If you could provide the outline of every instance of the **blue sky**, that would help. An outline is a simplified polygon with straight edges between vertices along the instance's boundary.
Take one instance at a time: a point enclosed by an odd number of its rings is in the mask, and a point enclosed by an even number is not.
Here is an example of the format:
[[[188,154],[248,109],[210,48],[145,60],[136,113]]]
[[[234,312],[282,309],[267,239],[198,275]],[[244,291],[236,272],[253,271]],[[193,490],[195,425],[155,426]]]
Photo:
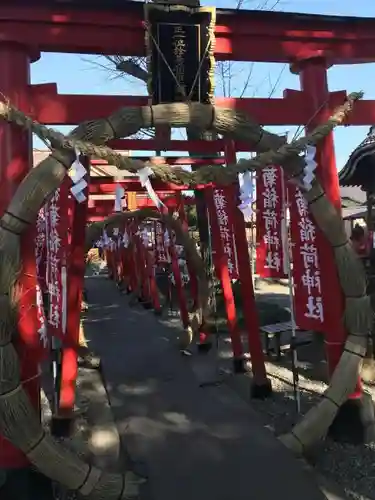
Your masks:
[[[31,75],[33,83],[57,82],[60,93],[89,94],[127,94],[140,95],[145,94],[145,87],[142,83],[118,78],[112,80],[108,72],[98,67],[97,62],[102,63],[101,59],[96,56],[43,53],[40,60],[32,65]],[[274,9],[283,11],[307,13],[345,15],[375,17],[375,0],[357,0],[353,2],[346,0],[281,0]],[[279,64],[255,63],[252,73],[251,83],[244,95],[246,97],[268,97],[272,85],[278,80],[277,89],[272,97],[281,97],[284,88],[299,89],[299,81],[297,76],[290,74],[288,67]],[[351,66],[335,66],[329,70],[329,90],[365,91],[365,99],[375,99],[375,63]],[[347,127],[338,129],[335,133],[335,142],[337,165],[339,169],[343,166],[351,152],[366,135],[368,127]],[[233,98],[242,90],[245,75],[250,63],[236,63],[233,70]],[[254,0],[244,0],[243,9],[257,8],[261,3],[267,8],[272,8],[277,0]],[[221,7],[235,7],[237,2],[229,0],[203,0],[203,4]],[[286,128],[270,128],[277,133],[285,132]],[[221,93],[220,82],[218,82],[217,95]],[[35,140],[35,146],[41,148],[42,144]],[[292,136],[295,130],[289,129]]]

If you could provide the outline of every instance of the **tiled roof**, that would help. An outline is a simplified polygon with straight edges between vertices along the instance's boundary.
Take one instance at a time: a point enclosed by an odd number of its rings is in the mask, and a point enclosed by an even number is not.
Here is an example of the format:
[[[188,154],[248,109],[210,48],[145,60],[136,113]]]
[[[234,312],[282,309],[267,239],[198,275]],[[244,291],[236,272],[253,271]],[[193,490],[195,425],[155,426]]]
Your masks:
[[[365,187],[369,185],[372,185],[375,178],[375,126],[371,126],[366,137],[355,149],[350,156],[346,164],[339,173],[340,186],[356,186]]]
[[[365,204],[366,202],[366,194],[360,187],[356,186],[341,186],[340,189],[341,198],[345,198],[353,201],[356,203]]]

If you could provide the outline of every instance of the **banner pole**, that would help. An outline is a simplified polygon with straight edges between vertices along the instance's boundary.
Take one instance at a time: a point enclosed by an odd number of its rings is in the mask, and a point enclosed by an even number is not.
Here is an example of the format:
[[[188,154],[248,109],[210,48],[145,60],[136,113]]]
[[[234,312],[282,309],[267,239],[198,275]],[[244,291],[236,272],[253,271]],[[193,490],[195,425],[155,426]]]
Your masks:
[[[292,336],[290,346],[292,357],[292,365],[293,389],[297,413],[301,413],[301,403],[298,368],[298,355],[296,347],[296,327],[294,301],[294,287],[293,276],[291,270],[290,239],[289,228],[286,219],[286,208],[289,207],[288,192],[285,188],[285,183],[284,170],[281,169],[282,201],[282,218],[281,222],[282,242],[284,256],[283,260],[285,273],[288,277],[288,283],[292,330]]]

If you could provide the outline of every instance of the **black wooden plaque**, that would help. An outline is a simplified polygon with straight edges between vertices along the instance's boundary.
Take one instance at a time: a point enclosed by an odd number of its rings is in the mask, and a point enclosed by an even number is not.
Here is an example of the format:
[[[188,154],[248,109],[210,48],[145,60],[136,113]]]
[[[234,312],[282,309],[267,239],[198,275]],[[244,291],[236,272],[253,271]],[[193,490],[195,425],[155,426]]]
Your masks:
[[[195,101],[206,103],[211,102],[213,93],[213,77],[214,65],[213,52],[215,9],[199,8],[192,9],[176,6],[172,7],[148,4],[147,11],[148,27],[147,42],[150,78],[149,83],[149,91],[154,104],[174,102]]]

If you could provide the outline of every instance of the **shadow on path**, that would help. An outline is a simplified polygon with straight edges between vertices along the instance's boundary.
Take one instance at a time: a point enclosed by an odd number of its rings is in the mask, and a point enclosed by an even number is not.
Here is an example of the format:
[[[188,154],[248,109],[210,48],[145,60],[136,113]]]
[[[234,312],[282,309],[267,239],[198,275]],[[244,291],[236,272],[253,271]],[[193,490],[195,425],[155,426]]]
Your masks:
[[[101,277],[86,280],[90,306],[85,323],[85,332],[92,348],[101,355],[105,381],[112,409],[124,447],[134,463],[136,472],[145,472],[149,478],[147,496],[153,500],[250,500],[271,500],[281,497],[291,500],[322,500],[327,497],[320,490],[314,477],[262,425],[255,412],[225,385],[201,387],[191,366],[191,358],[183,358],[170,341],[175,332],[157,320],[152,313],[139,308],[129,309],[126,297],[120,294],[109,280]]]

